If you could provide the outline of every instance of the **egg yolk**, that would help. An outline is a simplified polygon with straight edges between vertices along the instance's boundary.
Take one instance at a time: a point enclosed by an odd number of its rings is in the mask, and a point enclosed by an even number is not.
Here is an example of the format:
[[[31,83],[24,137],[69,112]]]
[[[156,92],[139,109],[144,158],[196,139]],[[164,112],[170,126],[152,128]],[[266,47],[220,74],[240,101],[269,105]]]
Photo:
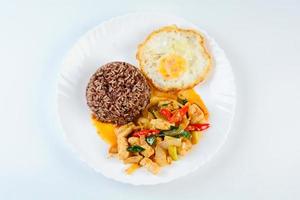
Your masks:
[[[166,79],[170,79],[177,78],[183,74],[186,70],[187,68],[185,59],[181,56],[173,54],[162,57],[161,60],[160,58],[158,70],[162,76]]]

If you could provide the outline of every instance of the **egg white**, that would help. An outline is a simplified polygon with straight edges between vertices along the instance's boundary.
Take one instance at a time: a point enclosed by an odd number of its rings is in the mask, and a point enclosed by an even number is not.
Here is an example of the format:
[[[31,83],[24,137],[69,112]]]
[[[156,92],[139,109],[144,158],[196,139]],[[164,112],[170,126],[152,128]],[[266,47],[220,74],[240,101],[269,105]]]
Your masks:
[[[199,82],[204,80],[210,68],[211,63],[209,54],[207,52],[203,43],[204,42],[202,36],[197,34],[196,32],[183,30],[176,27],[166,27],[158,31],[153,32],[140,47],[137,54],[137,57],[139,61],[143,72],[158,89],[165,90],[177,89],[178,90],[187,88],[193,86]],[[180,56],[185,60],[186,65],[186,69],[179,77],[168,79],[161,74],[158,70],[161,58],[173,54]]]

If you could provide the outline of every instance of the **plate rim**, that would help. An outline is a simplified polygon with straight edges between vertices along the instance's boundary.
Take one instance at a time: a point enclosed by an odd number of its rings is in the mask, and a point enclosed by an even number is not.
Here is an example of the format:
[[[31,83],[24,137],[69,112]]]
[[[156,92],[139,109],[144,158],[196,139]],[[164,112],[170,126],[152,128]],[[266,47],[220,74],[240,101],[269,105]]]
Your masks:
[[[130,12],[122,15],[118,15],[107,19],[103,21],[89,29],[85,32],[73,43],[62,58],[62,62],[59,64],[60,68],[58,73],[56,77],[55,98],[56,116],[58,120],[59,130],[61,131],[64,141],[71,150],[74,155],[79,158],[79,160],[98,173],[109,179],[119,182],[136,186],[143,186],[163,184],[176,180],[193,173],[209,162],[210,162],[213,157],[218,154],[220,150],[226,142],[231,131],[234,121],[236,113],[236,106],[237,102],[236,93],[236,84],[234,72],[232,66],[225,53],[218,43],[216,43],[215,39],[211,37],[211,38],[218,46],[226,58],[229,65],[231,69],[233,85],[233,90],[235,94],[234,99],[232,110],[232,114],[230,118],[229,123],[224,139],[218,146],[215,150],[215,152],[208,156],[204,162],[194,167],[190,170],[177,176],[166,179],[160,179],[159,182],[145,183],[136,183],[110,176],[102,172],[101,169],[96,168],[89,163],[79,152],[76,148],[75,145],[69,142],[61,117],[59,109],[59,88],[60,78],[62,74],[62,68],[64,68],[65,62],[70,54],[75,48],[78,43],[90,34],[96,30],[100,27],[106,24],[119,19],[142,14],[142,15],[147,14],[152,15],[167,16],[177,18],[189,23],[193,26],[198,28],[199,26],[188,20],[179,16],[172,14],[164,14],[156,12],[151,11],[147,12]],[[199,30],[206,36],[209,35],[200,26]],[[214,63],[213,66],[212,72],[214,69]]]

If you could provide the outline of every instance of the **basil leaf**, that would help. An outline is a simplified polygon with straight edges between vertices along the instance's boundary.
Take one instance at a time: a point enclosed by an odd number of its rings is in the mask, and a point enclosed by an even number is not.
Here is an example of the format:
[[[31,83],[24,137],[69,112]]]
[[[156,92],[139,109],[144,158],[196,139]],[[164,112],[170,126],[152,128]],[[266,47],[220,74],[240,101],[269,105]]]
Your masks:
[[[171,125],[170,130],[164,131],[162,131],[166,137],[166,135],[169,136],[173,136],[173,137],[177,135],[181,135],[181,134],[183,131],[184,130],[178,127],[172,126]]]
[[[152,114],[155,119],[157,118],[155,113],[153,109],[149,109],[148,111]]]
[[[183,98],[177,97],[177,101],[181,104],[184,105],[189,101],[185,98]]]
[[[136,145],[132,146],[131,146],[127,148],[127,151],[132,152],[140,152],[145,150],[143,147]]]
[[[190,139],[191,138],[191,134],[187,131],[184,131],[180,134],[185,138]]]
[[[160,115],[159,114],[157,106],[153,106],[149,108],[148,111],[152,114],[155,119],[159,118]]]
[[[152,135],[147,137],[145,138],[147,139],[145,139],[148,144],[151,145],[155,144],[156,140],[156,136]]]
[[[180,127],[174,126],[171,125],[169,130],[176,130]]]

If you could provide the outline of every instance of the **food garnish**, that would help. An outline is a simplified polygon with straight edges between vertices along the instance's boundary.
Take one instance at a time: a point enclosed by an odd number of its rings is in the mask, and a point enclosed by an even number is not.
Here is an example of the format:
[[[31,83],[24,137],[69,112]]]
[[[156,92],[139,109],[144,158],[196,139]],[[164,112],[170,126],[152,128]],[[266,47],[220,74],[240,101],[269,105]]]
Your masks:
[[[207,129],[211,126],[210,125],[209,123],[206,123],[202,124],[189,124],[186,129],[186,130],[191,131],[202,131]]]
[[[154,145],[156,141],[156,136],[155,135],[151,135],[146,137],[146,142],[150,145]]]
[[[140,152],[146,150],[144,148],[138,145],[133,145],[135,146],[131,146],[127,148],[127,151],[132,152]]]
[[[187,99],[183,97],[184,98],[180,97],[177,97],[177,101],[183,105],[184,105],[189,101]]]
[[[159,133],[161,131],[153,129],[152,130],[148,129],[146,129],[141,131],[135,132],[133,133],[132,136],[137,137],[143,136],[141,135],[147,136]]]

